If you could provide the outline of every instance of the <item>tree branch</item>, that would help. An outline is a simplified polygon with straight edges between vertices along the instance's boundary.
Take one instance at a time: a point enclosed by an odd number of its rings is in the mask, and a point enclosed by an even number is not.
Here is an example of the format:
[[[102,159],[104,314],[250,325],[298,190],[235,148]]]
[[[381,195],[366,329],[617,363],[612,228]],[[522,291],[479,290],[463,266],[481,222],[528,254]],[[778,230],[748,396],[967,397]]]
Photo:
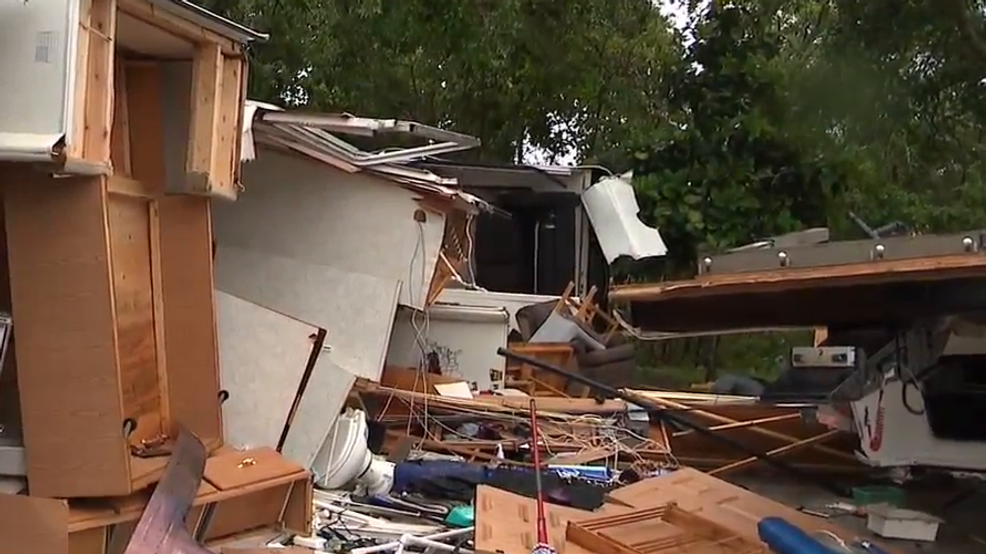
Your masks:
[[[984,40],[973,16],[967,5],[966,0],[951,0],[951,2],[960,30],[976,53],[981,58],[980,62],[986,62],[986,40]]]

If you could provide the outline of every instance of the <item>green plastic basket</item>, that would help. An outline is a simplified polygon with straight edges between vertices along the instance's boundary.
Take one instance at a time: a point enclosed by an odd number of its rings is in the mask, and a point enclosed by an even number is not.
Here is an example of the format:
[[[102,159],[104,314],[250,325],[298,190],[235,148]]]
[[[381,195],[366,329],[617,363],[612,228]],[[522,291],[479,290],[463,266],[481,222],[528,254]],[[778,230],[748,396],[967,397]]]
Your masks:
[[[888,486],[864,486],[862,487],[856,487],[852,489],[854,503],[858,506],[866,506],[878,504],[887,504],[891,506],[900,508],[904,507],[906,500],[904,491],[898,487]]]

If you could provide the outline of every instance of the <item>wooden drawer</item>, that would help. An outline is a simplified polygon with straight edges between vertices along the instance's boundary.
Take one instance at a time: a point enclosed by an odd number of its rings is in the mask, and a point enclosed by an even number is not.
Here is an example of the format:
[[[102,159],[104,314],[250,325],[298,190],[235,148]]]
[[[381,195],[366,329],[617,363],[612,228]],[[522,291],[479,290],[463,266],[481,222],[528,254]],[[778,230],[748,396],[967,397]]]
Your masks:
[[[202,483],[186,521],[189,532],[200,536],[203,543],[209,544],[259,529],[276,528],[306,535],[310,533],[312,513],[312,481],[309,473],[268,448],[253,451],[225,453],[214,456],[207,461],[206,478]],[[150,491],[143,491],[126,497],[75,501],[70,508],[67,501],[24,496],[0,495],[0,544],[18,547],[18,554],[121,554],[150,496]]]

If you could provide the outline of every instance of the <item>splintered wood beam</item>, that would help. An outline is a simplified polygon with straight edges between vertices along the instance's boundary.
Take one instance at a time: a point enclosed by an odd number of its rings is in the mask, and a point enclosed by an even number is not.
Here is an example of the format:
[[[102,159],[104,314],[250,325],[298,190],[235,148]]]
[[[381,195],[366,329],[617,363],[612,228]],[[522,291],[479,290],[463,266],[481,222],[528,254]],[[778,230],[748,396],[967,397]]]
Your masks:
[[[111,133],[113,121],[114,67],[114,38],[116,33],[117,7],[117,0],[92,0],[89,14],[87,68],[85,100],[83,105],[85,110],[82,152],[82,158],[88,162],[107,163],[111,159]]]
[[[138,181],[123,175],[113,175],[108,178],[107,186],[109,193],[150,200],[156,198],[156,191],[145,182]]]
[[[239,165],[238,143],[244,98],[243,59],[224,56],[216,44],[199,46],[193,65],[193,81],[190,130],[186,167],[186,192],[234,200],[237,195],[235,176]]]
[[[215,184],[213,174],[216,164],[218,146],[216,138],[220,121],[220,110],[223,69],[223,55],[218,45],[211,44],[198,47],[193,63],[191,109],[188,150],[186,160],[186,192],[211,195]]]
[[[233,168],[232,185],[239,190],[241,182],[241,169],[242,141],[241,133],[246,115],[245,104],[248,97],[248,79],[249,65],[245,57],[241,56],[235,60],[238,68],[239,66],[239,96],[235,104],[227,107],[235,112],[235,127],[236,137],[235,137],[232,157]]]
[[[218,124],[216,138],[217,157],[213,177],[217,188],[225,192],[220,195],[233,198],[237,196],[240,161],[239,141],[243,114],[243,105],[245,101],[245,64],[243,59],[228,57],[223,58],[221,90],[218,109]]]
[[[72,158],[81,158],[83,154],[86,119],[86,96],[88,85],[89,65],[88,61],[90,37],[90,24],[92,0],[80,0],[80,6],[79,35],[77,45],[77,52],[75,82],[73,86],[73,93],[74,111],[71,136],[67,137],[67,143],[66,154]]]
[[[123,64],[118,59],[115,64],[114,93],[114,108],[111,138],[111,158],[114,174],[129,177],[133,176],[131,153],[131,133],[129,121],[129,116],[127,86],[127,80]]]

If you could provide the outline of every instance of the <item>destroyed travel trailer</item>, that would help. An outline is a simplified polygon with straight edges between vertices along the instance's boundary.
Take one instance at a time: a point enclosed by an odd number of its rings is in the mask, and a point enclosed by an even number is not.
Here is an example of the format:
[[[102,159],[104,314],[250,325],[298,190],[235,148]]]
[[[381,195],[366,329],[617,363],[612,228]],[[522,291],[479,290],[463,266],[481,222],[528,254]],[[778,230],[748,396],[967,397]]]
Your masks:
[[[560,295],[571,281],[576,294],[584,294],[593,286],[604,292],[609,280],[608,264],[621,257],[640,259],[662,256],[667,250],[658,232],[642,224],[638,218],[639,209],[627,176],[615,176],[602,167],[535,166],[520,164],[495,165],[430,159],[414,162],[415,166],[455,180],[467,191],[481,197],[508,213],[510,217],[485,216],[477,219],[475,231],[475,280],[478,285],[489,290],[518,293]]]
[[[8,78],[0,86],[0,191],[3,200],[0,287],[0,550],[31,554],[479,552],[521,554],[544,548],[563,553],[800,553],[810,544],[820,554],[910,554],[908,543],[872,540],[873,535],[933,542],[942,520],[902,509],[901,490],[848,490],[833,474],[864,478],[869,467],[853,454],[859,445],[870,465],[947,465],[975,469],[965,456],[979,446],[958,419],[977,416],[969,367],[977,361],[975,303],[981,255],[979,234],[804,246],[805,236],[777,239],[760,249],[706,257],[694,282],[609,288],[607,266],[619,258],[650,259],[667,251],[660,233],[640,222],[631,177],[593,168],[480,166],[455,157],[479,142],[471,137],[413,122],[294,111],[245,100],[248,47],[267,37],[181,0],[9,2],[0,8],[0,65]],[[792,353],[793,364],[822,395],[784,398],[646,390],[638,383],[634,335],[698,333],[730,326],[827,325],[827,344]],[[758,486],[757,470],[769,470],[771,487],[789,475],[830,494],[815,504]],[[899,412],[895,401],[931,430],[914,454],[891,424]],[[937,543],[951,554],[965,554],[953,546],[950,519]],[[801,269],[805,252],[818,254],[822,269]],[[603,304],[630,300],[631,312],[613,314]],[[733,293],[723,304],[701,304],[721,290]],[[826,290],[824,303],[804,289]],[[380,143],[401,134],[400,148]],[[785,307],[745,301],[776,299]],[[829,309],[841,293],[843,310]]]
[[[944,235],[915,235],[907,233],[885,236],[864,226],[871,238],[854,241],[828,241],[828,230],[816,230],[779,237],[699,260],[695,280],[616,287],[609,298],[629,306],[630,317],[641,333],[652,337],[746,329],[824,327],[815,347],[793,348],[783,377],[765,387],[759,398],[807,402],[825,406],[826,422],[831,428],[849,431],[858,438],[858,457],[870,466],[900,469],[904,478],[915,468],[954,472],[986,471],[986,438],[978,422],[983,411],[983,378],[978,368],[986,352],[981,315],[986,270],[981,231]],[[715,309],[715,320],[702,316]]]

